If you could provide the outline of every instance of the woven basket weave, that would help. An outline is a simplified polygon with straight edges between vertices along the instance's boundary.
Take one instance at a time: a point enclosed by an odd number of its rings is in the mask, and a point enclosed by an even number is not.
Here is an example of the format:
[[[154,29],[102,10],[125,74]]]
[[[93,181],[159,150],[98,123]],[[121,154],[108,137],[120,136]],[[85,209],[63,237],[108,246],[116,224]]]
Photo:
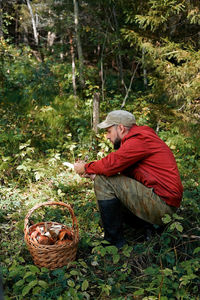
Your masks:
[[[75,260],[76,256],[79,238],[78,227],[77,221],[75,216],[73,210],[70,205],[62,202],[44,202],[46,203],[39,204],[32,208],[28,213],[25,218],[24,229],[25,237],[25,241],[33,259],[34,264],[40,267],[45,267],[52,270],[58,268],[62,267],[66,265],[70,262]],[[30,233],[33,229],[39,225],[44,225],[42,224],[47,223],[50,225],[62,225],[62,228],[70,230],[73,236],[72,241],[60,245],[56,244],[52,245],[43,245],[38,243],[36,239],[31,239]],[[50,206],[52,205],[58,205],[68,209],[72,219],[72,227],[69,227],[56,222],[42,222],[29,226],[29,219],[33,212],[37,209],[44,206]]]

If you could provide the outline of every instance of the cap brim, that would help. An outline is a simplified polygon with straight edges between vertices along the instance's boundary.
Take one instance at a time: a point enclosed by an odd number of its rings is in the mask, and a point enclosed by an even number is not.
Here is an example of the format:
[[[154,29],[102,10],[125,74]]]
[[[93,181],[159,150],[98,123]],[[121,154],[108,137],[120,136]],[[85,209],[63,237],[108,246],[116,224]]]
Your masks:
[[[100,123],[96,126],[101,129],[105,129],[110,127],[114,125],[113,123],[108,123],[105,121],[104,121]]]

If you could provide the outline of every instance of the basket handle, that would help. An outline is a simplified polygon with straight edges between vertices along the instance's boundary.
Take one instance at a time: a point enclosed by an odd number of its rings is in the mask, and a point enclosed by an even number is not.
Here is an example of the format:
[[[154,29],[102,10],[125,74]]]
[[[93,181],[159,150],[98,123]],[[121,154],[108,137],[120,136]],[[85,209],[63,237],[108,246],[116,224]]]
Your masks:
[[[72,227],[74,230],[75,231],[77,230],[78,232],[78,227],[77,220],[74,214],[73,210],[70,205],[63,202],[55,202],[49,201],[44,203],[38,204],[31,209],[27,214],[25,218],[24,227],[25,234],[26,233],[28,233],[29,221],[29,219],[33,212],[37,209],[44,206],[59,205],[67,208],[69,211],[72,218]]]

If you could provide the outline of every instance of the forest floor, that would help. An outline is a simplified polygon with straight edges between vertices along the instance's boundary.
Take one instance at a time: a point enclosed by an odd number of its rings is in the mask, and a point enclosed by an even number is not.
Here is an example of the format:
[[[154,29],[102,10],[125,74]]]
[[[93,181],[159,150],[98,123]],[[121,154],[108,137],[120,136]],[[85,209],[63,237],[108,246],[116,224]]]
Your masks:
[[[195,299],[199,299],[200,291],[200,247],[199,238],[200,234],[199,221],[200,210],[199,203],[199,191],[198,176],[194,177],[194,172],[189,170],[193,185],[188,185],[184,192],[184,196],[181,208],[172,217],[166,216],[164,220],[166,226],[160,231],[154,227],[148,228],[141,226],[134,228],[128,226],[124,227],[127,244],[120,250],[113,246],[105,245],[103,241],[103,232],[99,223],[100,219],[96,204],[92,181],[80,177],[63,165],[64,159],[58,150],[52,150],[45,153],[36,150],[31,144],[27,136],[27,142],[22,141],[16,124],[12,123],[12,128],[5,124],[10,124],[10,120],[6,120],[5,114],[2,113],[1,124],[7,130],[1,130],[1,157],[0,206],[1,264],[5,299],[38,299],[42,300],[59,299],[114,299],[118,300],[131,299]],[[75,261],[61,268],[54,270],[49,270],[48,268],[35,266],[24,239],[24,223],[26,214],[36,205],[47,201],[58,201],[70,204],[78,221],[79,233],[79,243]],[[34,212],[36,221],[62,221],[59,212],[53,207],[49,210],[41,209],[38,213]],[[12,147],[16,142],[19,138],[19,146],[14,153]],[[72,221],[67,211],[68,222]]]

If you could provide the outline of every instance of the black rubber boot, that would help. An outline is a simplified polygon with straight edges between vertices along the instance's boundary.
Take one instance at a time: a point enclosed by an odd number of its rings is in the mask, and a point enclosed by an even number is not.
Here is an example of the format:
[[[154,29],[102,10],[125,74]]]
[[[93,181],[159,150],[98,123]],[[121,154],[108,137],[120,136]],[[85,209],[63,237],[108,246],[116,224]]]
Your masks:
[[[122,222],[130,226],[135,229],[141,228],[145,228],[144,227],[150,224],[135,215],[126,207],[122,204],[121,207],[122,218]]]
[[[123,246],[126,242],[123,236],[122,228],[121,209],[121,205],[119,199],[115,198],[114,198],[110,200],[99,200],[98,202],[103,226],[104,230],[104,239],[109,242],[110,242],[110,244],[114,245],[118,248],[122,248]]]
[[[143,236],[144,234],[145,239],[147,240],[152,239],[150,238],[156,235],[154,234],[162,234],[163,230],[164,230],[165,226],[157,226],[147,222],[148,221],[143,220],[135,215],[127,208],[126,208],[123,204],[121,208],[122,216],[122,221],[124,224],[129,226],[138,231],[138,229]]]

